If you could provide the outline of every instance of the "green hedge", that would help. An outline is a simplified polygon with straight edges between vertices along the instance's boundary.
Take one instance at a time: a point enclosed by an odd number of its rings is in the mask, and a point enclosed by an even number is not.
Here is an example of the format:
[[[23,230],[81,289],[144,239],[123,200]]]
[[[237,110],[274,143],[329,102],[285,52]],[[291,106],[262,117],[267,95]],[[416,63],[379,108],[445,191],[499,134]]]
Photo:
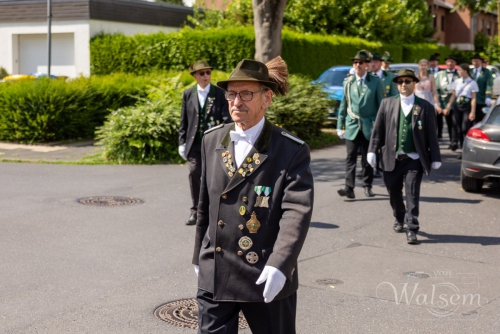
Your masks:
[[[99,76],[88,78],[81,77],[76,79],[67,81],[42,78],[34,80],[25,80],[18,82],[0,83],[0,140],[12,142],[27,143],[59,141],[94,137],[95,128],[103,123],[109,109],[115,109],[136,103],[137,98],[144,97],[146,87],[164,74],[152,73],[146,76],[139,77],[128,74],[115,74],[103,77]]]
[[[183,70],[196,60],[207,59],[213,67],[230,73],[241,59],[254,57],[254,28],[243,27],[229,29],[208,29],[203,31],[187,30],[169,34],[159,33],[126,37],[122,35],[97,35],[90,41],[92,74],[107,74],[119,72],[142,74],[158,70]],[[332,66],[351,64],[350,59],[361,49],[382,53],[389,50],[395,63],[404,62],[415,62],[422,58],[427,58],[436,51],[445,56],[451,53],[450,48],[431,44],[393,45],[369,41],[356,37],[328,36],[309,34],[304,34],[283,30],[282,56],[287,63],[291,73],[316,78],[326,69]]]

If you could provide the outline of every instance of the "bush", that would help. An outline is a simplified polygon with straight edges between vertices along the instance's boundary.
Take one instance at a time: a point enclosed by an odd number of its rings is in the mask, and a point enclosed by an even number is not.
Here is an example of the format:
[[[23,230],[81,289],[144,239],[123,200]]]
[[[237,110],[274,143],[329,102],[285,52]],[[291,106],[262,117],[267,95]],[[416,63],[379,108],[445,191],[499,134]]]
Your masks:
[[[0,80],[5,78],[5,77],[9,75],[7,71],[4,67],[0,67]]]
[[[3,83],[0,92],[0,140],[23,143],[46,142],[86,138],[93,138],[95,129],[98,125],[102,125],[109,108],[115,109],[121,107],[134,104],[140,96],[145,96],[145,87],[163,74],[157,73],[152,73],[147,76],[139,77],[123,74],[115,74],[104,77],[97,76],[90,78],[82,77],[67,81],[42,78],[34,80],[23,80],[19,82],[11,82]]]
[[[490,40],[487,35],[482,32],[478,32],[474,37],[474,47],[476,52],[485,52]]]
[[[440,59],[442,60],[449,55],[455,53],[449,47],[445,46],[440,46],[435,44],[427,43],[423,43],[419,44],[406,44],[402,46],[403,56],[403,62],[413,63],[417,63],[420,59],[426,59],[428,60],[430,56],[436,52],[440,54]]]
[[[181,77],[185,72],[175,77],[162,80],[158,87],[149,87],[148,92],[148,97],[142,100],[135,106],[121,108],[111,113],[102,127],[97,130],[98,144],[104,146],[106,160],[122,163],[156,163],[167,162],[178,163],[182,161],[177,152],[178,148],[178,132],[182,99],[182,91],[192,86],[195,82],[183,81]],[[325,138],[325,134],[320,131],[330,105],[326,95],[319,86],[311,85],[308,78],[293,76],[290,79],[290,93],[285,97],[275,97],[267,113],[268,120],[290,131],[303,139],[316,145]],[[226,73],[214,72],[213,81],[228,77]]]

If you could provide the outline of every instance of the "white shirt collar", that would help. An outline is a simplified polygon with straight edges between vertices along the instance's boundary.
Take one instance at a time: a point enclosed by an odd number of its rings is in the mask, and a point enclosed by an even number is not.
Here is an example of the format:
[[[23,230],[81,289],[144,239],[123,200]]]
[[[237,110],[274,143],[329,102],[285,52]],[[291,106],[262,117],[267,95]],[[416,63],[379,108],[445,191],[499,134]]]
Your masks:
[[[367,74],[367,72],[365,72],[365,74],[361,77],[360,77],[356,74],[355,73],[356,81],[359,81],[361,78],[363,82],[365,81]]]
[[[384,77],[383,76],[383,71],[381,68],[377,73],[376,71],[376,75],[380,78]]]
[[[235,132],[240,133],[244,133],[253,146],[254,142],[255,143],[257,138],[260,134],[263,128],[265,121],[265,117],[263,117],[257,124],[250,128],[244,131],[236,124],[235,125]]]
[[[199,84],[197,84],[197,91],[200,92],[204,92],[208,93],[210,90],[210,82],[205,88],[201,88]]]
[[[401,101],[406,104],[408,105],[410,104],[414,104],[415,96],[416,95],[412,94],[411,95],[404,97],[406,96],[401,95],[400,98],[401,96]]]

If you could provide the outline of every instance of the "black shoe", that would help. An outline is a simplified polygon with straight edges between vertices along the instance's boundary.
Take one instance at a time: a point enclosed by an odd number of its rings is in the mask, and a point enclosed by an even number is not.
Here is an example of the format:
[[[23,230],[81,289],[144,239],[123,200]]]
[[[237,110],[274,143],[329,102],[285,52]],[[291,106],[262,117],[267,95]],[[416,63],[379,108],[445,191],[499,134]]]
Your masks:
[[[399,233],[404,232],[403,223],[400,223],[396,221],[395,222],[393,226],[393,230],[397,233]]]
[[[364,192],[367,197],[373,197],[376,195],[372,192],[371,187],[364,187]]]
[[[186,225],[195,225],[196,223],[197,218],[197,214],[195,213],[193,214],[190,215],[190,216],[185,222]]]
[[[455,152],[458,148],[458,145],[456,144],[451,144],[450,147],[451,151]]]
[[[347,188],[347,187],[343,189],[339,189],[338,192],[339,195],[345,197],[352,199],[356,198],[355,197],[355,195],[353,189]]]
[[[381,173],[377,170],[375,172],[374,170],[373,177],[376,178],[380,178],[382,177]]]
[[[415,232],[410,230],[409,230],[406,232],[407,236],[407,243],[410,244],[417,244],[417,237]]]

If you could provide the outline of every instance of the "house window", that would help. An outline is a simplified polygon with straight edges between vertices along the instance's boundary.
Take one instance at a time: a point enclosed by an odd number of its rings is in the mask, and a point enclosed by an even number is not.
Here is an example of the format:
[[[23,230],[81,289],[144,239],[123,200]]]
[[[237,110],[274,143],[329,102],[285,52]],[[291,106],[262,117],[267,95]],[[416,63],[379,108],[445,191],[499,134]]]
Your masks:
[[[443,31],[444,33],[445,29],[445,16],[443,16],[445,15],[441,16],[441,31]]]

